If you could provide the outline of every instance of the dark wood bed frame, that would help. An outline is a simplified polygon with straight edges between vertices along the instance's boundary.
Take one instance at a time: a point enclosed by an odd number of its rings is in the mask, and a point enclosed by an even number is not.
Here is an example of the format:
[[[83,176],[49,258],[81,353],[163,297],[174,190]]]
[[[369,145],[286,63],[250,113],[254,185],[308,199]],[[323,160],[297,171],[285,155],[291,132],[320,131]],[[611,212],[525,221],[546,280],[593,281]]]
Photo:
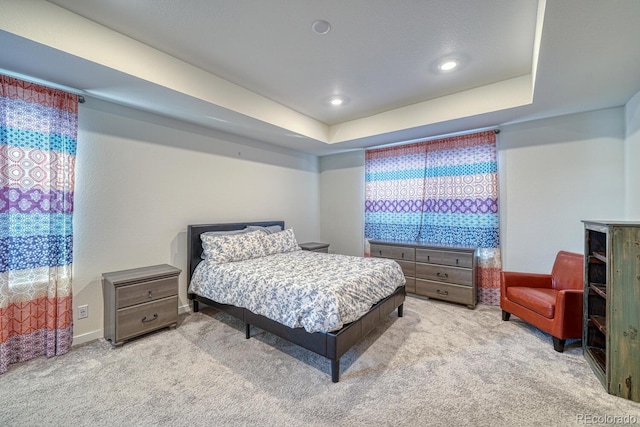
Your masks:
[[[405,287],[401,286],[396,289],[393,294],[378,302],[367,313],[357,320],[336,331],[310,333],[301,328],[291,328],[243,308],[219,303],[192,293],[188,293],[188,298],[193,301],[193,312],[199,312],[199,302],[212,306],[237,318],[245,323],[245,338],[250,339],[250,325],[255,326],[327,358],[331,361],[331,378],[334,383],[339,381],[339,363],[340,357],[361,340],[397,308],[399,317],[403,317],[403,305],[406,293]],[[200,236],[203,232],[214,231],[228,231],[242,229],[249,225],[262,226],[280,225],[284,229],[284,221],[189,225],[187,232],[188,247],[187,252],[188,259],[187,282],[189,284],[195,269],[201,260],[202,248]]]

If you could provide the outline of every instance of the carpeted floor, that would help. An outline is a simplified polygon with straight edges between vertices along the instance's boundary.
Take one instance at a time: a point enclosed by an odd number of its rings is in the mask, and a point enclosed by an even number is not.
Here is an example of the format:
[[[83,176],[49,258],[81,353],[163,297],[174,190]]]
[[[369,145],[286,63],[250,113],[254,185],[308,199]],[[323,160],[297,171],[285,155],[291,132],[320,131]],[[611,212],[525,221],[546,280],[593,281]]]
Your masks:
[[[130,342],[115,350],[103,339],[73,348],[67,355],[51,359],[41,358],[13,366],[0,379],[0,425],[9,426],[405,426],[565,426],[601,423],[619,416],[640,424],[640,404],[608,395],[585,361],[578,341],[569,343],[564,353],[554,352],[551,338],[513,317],[508,323],[501,320],[499,308],[480,305],[474,311],[458,305],[408,296],[403,319],[392,314],[387,322],[341,358],[341,380],[332,384],[328,360],[253,328],[251,340],[245,340],[243,324],[212,309],[183,316],[176,330],[165,329]]]

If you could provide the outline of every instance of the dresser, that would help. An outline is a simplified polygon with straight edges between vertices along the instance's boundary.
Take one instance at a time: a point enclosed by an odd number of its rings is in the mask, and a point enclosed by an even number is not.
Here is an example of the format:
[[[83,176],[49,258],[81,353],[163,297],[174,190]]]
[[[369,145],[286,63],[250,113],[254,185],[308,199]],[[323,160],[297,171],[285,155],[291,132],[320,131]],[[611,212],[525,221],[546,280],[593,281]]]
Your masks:
[[[393,259],[400,265],[405,275],[407,292],[431,298],[463,304],[471,309],[475,308],[477,300],[477,265],[476,248],[433,246],[401,242],[370,241],[370,253],[372,257],[377,257]]]
[[[178,278],[181,270],[177,268],[166,264],[158,265],[133,269],[104,273],[102,279],[104,302],[104,338],[114,346],[120,346],[127,340],[164,327],[173,327],[177,326],[178,304]]]

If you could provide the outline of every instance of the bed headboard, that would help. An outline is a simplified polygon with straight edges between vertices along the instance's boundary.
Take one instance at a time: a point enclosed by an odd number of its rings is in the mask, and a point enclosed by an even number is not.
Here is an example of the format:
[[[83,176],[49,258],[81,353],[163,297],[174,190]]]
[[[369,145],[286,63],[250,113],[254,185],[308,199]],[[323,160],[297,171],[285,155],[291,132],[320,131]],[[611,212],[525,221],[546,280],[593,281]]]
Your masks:
[[[187,283],[189,286],[191,278],[196,267],[202,259],[201,256],[203,251],[200,236],[202,233],[212,231],[227,231],[243,229],[248,226],[266,226],[279,225],[284,231],[284,221],[266,221],[264,222],[223,223],[217,224],[206,224],[188,225],[187,232],[187,254],[188,260]]]

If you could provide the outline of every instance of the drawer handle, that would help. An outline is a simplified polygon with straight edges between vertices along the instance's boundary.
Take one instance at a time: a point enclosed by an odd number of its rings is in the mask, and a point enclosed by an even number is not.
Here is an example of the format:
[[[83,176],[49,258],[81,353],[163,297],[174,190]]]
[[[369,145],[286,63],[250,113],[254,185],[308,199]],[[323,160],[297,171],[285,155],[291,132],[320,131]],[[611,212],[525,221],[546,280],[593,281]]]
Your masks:
[[[443,274],[443,273],[438,272],[437,275],[437,277],[448,278],[448,274],[446,273]]]
[[[383,251],[381,250],[379,250],[379,255],[382,256]]]
[[[404,251],[401,255],[401,259],[402,257],[404,259],[405,256]]]
[[[456,259],[456,265],[460,264],[459,263],[459,259]]]
[[[437,289],[437,294],[441,295],[448,296],[448,291],[442,291],[439,289]]]
[[[152,290],[149,290],[148,293],[148,298],[152,298]]]
[[[143,317],[141,320],[141,321],[147,323],[145,322],[150,322],[158,319],[158,315],[156,312],[151,319],[147,319],[147,316]]]

